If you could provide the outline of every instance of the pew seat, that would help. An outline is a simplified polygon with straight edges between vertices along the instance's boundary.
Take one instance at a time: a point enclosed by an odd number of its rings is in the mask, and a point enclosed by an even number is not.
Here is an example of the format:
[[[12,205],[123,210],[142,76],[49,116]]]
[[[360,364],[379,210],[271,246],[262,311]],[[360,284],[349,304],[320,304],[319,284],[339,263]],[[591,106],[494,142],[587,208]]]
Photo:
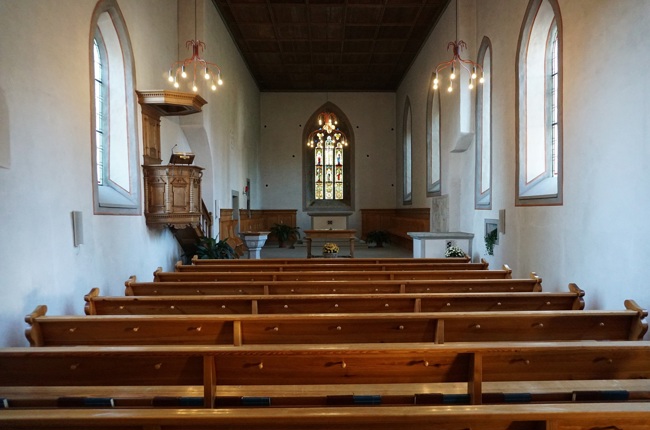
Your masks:
[[[288,410],[284,408],[228,409],[192,409],[189,414],[187,409],[116,409],[112,410],[74,409],[7,410],[0,413],[0,428],[46,430],[65,428],[72,430],[104,430],[108,428],[116,430],[175,430],[181,428],[189,430],[203,430],[207,428],[226,428],[234,430],[281,430],[305,428],[317,430],[347,430],[351,428],[358,430],[394,430],[406,428],[412,430],[455,429],[510,430],[600,430],[608,429],[645,430],[650,419],[650,410],[647,403],[628,403],[539,405],[535,404],[453,406],[431,406],[405,409],[398,406],[378,408],[371,406],[362,406],[351,408],[341,408],[335,413],[326,408],[301,408]]]

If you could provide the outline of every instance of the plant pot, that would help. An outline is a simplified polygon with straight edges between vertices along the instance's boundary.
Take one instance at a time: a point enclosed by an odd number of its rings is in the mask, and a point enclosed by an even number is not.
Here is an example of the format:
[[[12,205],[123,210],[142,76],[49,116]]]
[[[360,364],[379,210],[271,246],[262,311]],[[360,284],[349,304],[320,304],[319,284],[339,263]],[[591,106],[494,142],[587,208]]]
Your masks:
[[[326,258],[336,258],[338,257],[338,253],[323,253],[323,257]]]

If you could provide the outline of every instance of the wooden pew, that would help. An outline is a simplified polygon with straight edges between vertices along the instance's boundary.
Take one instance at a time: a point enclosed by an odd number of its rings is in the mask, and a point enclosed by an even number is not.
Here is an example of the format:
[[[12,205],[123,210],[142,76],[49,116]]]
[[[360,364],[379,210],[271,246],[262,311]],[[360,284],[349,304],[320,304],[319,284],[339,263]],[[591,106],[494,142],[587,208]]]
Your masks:
[[[365,271],[343,270],[334,272],[330,271],[275,272],[165,272],[159,267],[154,273],[154,282],[203,281],[297,281],[301,280],[306,281],[328,280],[341,281],[364,280],[405,280],[462,279],[510,279],[513,271],[505,265],[502,270],[441,270],[391,271]]]
[[[329,409],[320,407],[287,409],[283,408],[227,409],[192,409],[190,414],[187,409],[116,409],[112,410],[82,409],[71,409],[7,410],[0,413],[0,427],[14,429],[49,430],[65,428],[72,430],[104,430],[108,428],[115,430],[175,430],[181,428],[189,430],[199,430],[225,428],[235,430],[281,430],[305,428],[316,430],[394,430],[407,428],[411,430],[449,429],[520,430],[563,430],[646,429],[650,418],[650,410],[647,403],[573,403],[548,405],[530,404],[447,406],[422,406],[405,410],[403,406],[359,406],[352,408],[338,408],[335,414]]]
[[[93,288],[85,297],[85,314],[90,315],[121,315],[200,314],[276,314],[299,313],[356,313],[379,312],[460,312],[491,311],[558,310],[578,310],[584,308],[584,292],[574,284],[569,284],[569,292],[561,293],[526,292],[522,293],[503,292],[499,293],[450,293],[336,294],[274,295],[228,295],[200,296],[196,295],[154,296],[100,296],[99,288]]]
[[[382,280],[326,281],[222,281],[218,282],[212,281],[145,282],[138,282],[136,276],[131,276],[125,283],[125,294],[141,296],[148,295],[237,295],[248,294],[259,295],[320,294],[345,294],[436,293],[487,292],[536,292],[542,290],[542,279],[532,272],[528,279],[471,279],[433,280]]]
[[[425,270],[427,271],[434,270],[488,270],[489,264],[484,260],[479,263],[419,263],[414,261],[399,263],[363,263],[340,265],[342,264],[331,265],[324,260],[314,263],[278,265],[271,263],[265,265],[257,264],[206,265],[186,265],[179,261],[175,267],[175,272],[281,272],[314,271],[409,271]]]
[[[144,315],[46,316],[46,306],[40,306],[24,319],[30,326],[25,335],[32,346],[49,346],[86,344],[93,345],[155,345],[168,344],[235,345],[377,343],[433,342],[437,344],[459,342],[612,340],[640,340],[647,331],[646,312],[631,300],[627,300],[625,311],[550,311],[402,313],[366,313],[258,315]]]
[[[388,257],[372,258],[368,257],[351,259],[345,258],[328,259],[327,264],[333,265],[364,264],[395,264],[416,262],[421,263],[429,263],[433,264],[442,263],[469,263],[471,258],[467,257],[445,258],[417,258],[419,259],[400,257]],[[246,259],[234,260],[212,259],[199,259],[196,255],[191,259],[193,265],[204,265],[227,266],[240,264],[243,265],[266,265],[270,264],[279,265],[285,265],[319,263],[324,262],[318,259],[296,258],[291,258],[283,259],[279,258],[263,259]]]
[[[9,407],[28,406],[32,402],[51,400],[61,402],[56,390],[67,397],[92,395],[97,387],[110,388],[112,404],[120,406],[124,392],[142,398],[140,405],[153,404],[152,394],[158,396],[183,392],[184,387],[192,387],[202,392],[201,403],[206,408],[228,404],[229,399],[220,400],[217,395],[221,387],[272,386],[287,387],[286,394],[302,398],[302,406],[312,403],[341,405],[341,395],[350,399],[363,384],[364,393],[381,403],[383,397],[374,395],[394,384],[413,384],[409,388],[419,385],[410,397],[410,404],[439,404],[443,402],[447,384],[465,386],[464,392],[453,394],[452,403],[479,405],[488,399],[492,402],[505,403],[507,394],[524,398],[531,394],[539,382],[554,382],[555,390],[576,394],[583,381],[620,381],[645,379],[646,392],[650,375],[650,343],[642,341],[598,342],[583,341],[560,343],[518,343],[514,342],[448,344],[444,345],[408,344],[205,346],[142,346],[18,348],[0,348],[0,391],[8,394]],[[491,388],[498,383],[529,381],[527,392],[491,392]],[[312,400],[300,395],[300,388],[316,385],[320,388]],[[536,396],[538,401],[549,402],[542,396]],[[80,402],[88,408],[94,403]],[[275,393],[281,398],[282,389]]]

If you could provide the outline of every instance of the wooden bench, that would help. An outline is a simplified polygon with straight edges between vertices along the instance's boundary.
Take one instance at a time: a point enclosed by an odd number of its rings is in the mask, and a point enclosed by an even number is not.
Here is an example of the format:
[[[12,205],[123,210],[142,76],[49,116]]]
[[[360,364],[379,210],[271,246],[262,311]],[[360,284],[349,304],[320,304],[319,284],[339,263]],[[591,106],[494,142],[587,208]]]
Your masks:
[[[422,270],[400,271],[365,271],[343,270],[334,272],[330,271],[277,272],[165,272],[159,267],[154,273],[154,282],[203,281],[308,281],[326,280],[341,281],[364,280],[413,280],[458,279],[507,279],[512,277],[512,270],[505,265],[502,270]]]
[[[415,280],[392,280],[330,281],[246,281],[196,281],[158,282],[138,282],[136,276],[131,276],[125,283],[125,294],[141,296],[150,295],[238,295],[247,294],[260,295],[321,294],[416,293],[451,293],[474,292],[534,292],[542,290],[542,279],[532,272],[528,279],[461,279]]]
[[[327,264],[331,265],[364,264],[396,264],[417,262],[418,263],[467,263],[471,261],[469,257],[459,258],[418,258],[418,259],[399,257],[373,258],[355,258],[354,259],[340,258],[327,260]],[[233,265],[266,265],[271,264],[276,265],[311,264],[324,262],[319,260],[303,258],[293,258],[283,259],[277,258],[252,260],[252,259],[233,260],[215,259],[199,259],[196,255],[192,259],[192,264],[197,265],[232,266]]]
[[[405,410],[403,406],[359,406],[352,408],[339,408],[333,415],[331,409],[316,407],[294,408],[289,411],[285,408],[209,409],[195,409],[190,413],[183,409],[117,409],[113,410],[81,409],[69,409],[7,410],[0,413],[0,428],[40,430],[65,429],[161,430],[176,429],[199,430],[223,428],[235,430],[272,430],[305,428],[321,430],[325,428],[333,430],[392,430],[406,428],[413,430],[452,429],[566,430],[645,429],[650,421],[650,410],[646,402],[611,403],[569,403],[549,405],[527,404],[450,406],[434,406],[411,408]]]
[[[179,395],[191,387],[201,391],[200,404],[204,407],[225,407],[232,399],[217,396],[222,387],[258,386],[258,392],[264,392],[263,386],[288,387],[283,395],[302,401],[301,405],[354,405],[354,396],[362,384],[369,401],[383,402],[382,391],[395,384],[415,384],[406,387],[413,390],[405,403],[422,405],[447,403],[472,404],[540,401],[549,403],[551,397],[538,394],[535,387],[539,382],[553,382],[554,392],[567,393],[570,401],[583,386],[580,381],[611,381],[611,386],[630,380],[643,380],[647,392],[650,375],[650,343],[642,341],[598,342],[583,341],[560,343],[516,343],[509,342],[432,345],[420,344],[292,345],[227,346],[94,346],[0,349],[0,392],[7,393],[6,400],[9,407],[30,407],[30,401],[42,406],[48,399],[56,405],[71,405],[62,401],[60,395],[76,399],[78,407],[93,407],[93,403],[82,401],[101,388],[115,406],[133,405],[137,399],[121,399],[125,392],[138,397],[141,406],[156,404],[152,395]],[[527,381],[525,392],[491,391],[501,383],[513,383]],[[301,386],[318,388],[315,395],[301,394]],[[281,404],[282,390],[278,388],[271,404]],[[465,386],[464,391],[447,395],[448,385],[454,388]],[[270,401],[256,397],[257,405],[268,405]],[[403,409],[403,417],[412,412]],[[567,399],[565,394],[554,399]],[[94,407],[107,407],[106,402]]]
[[[93,288],[84,298],[86,302],[85,311],[86,315],[128,315],[193,314],[264,314],[319,313],[418,312],[452,312],[550,310],[580,310],[584,308],[584,292],[574,284],[569,284],[569,292],[561,293],[526,292],[520,293],[505,292],[497,293],[436,293],[350,294],[233,295],[119,296],[99,296],[99,288]]]
[[[25,334],[32,346],[45,346],[88,344],[93,345],[142,345],[159,344],[234,345],[377,343],[432,342],[438,344],[452,342],[611,340],[641,340],[647,329],[646,312],[631,300],[627,300],[625,311],[526,311],[394,313],[277,314],[205,315],[135,315],[45,316],[46,306],[40,306],[24,319],[30,325]]]
[[[207,265],[186,265],[179,261],[175,266],[175,272],[281,272],[326,271],[416,271],[423,270],[427,271],[440,270],[488,270],[489,264],[484,259],[479,263],[459,262],[431,263],[419,263],[415,260],[401,263],[367,263],[347,264],[343,266],[339,264],[333,265],[329,264],[323,260],[316,263],[312,263],[284,265],[278,265],[271,263],[266,265],[256,264]]]

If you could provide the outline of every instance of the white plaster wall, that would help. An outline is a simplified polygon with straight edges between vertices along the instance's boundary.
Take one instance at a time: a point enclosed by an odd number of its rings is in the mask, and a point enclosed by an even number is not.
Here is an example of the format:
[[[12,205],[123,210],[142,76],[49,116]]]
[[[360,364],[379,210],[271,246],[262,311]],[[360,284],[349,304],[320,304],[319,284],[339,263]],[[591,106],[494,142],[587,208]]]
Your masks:
[[[650,208],[650,114],[649,109],[650,85],[642,72],[650,67],[650,42],[642,24],[650,20],[650,3],[642,0],[559,0],[564,32],[564,202],[562,206],[514,207],[515,152],[515,66],[517,42],[527,3],[521,0],[476,0],[476,40],[468,41],[472,60],[483,36],[487,35],[492,41],[493,210],[474,211],[474,144],[464,153],[450,153],[457,126],[457,105],[444,94],[442,102],[442,190],[450,200],[450,229],[475,232],[475,258],[486,258],[494,268],[506,263],[512,267],[516,276],[527,276],[532,270],[541,274],[545,291],[565,291],[569,282],[575,282],[586,291],[587,308],[622,309],[624,299],[633,298],[643,307],[650,307],[650,292],[643,283],[650,274],[650,267],[645,262],[650,246],[650,227],[645,218]],[[428,205],[425,193],[426,168],[424,164],[426,93],[431,73],[436,64],[451,57],[445,50],[447,42],[455,38],[455,4],[453,0],[442,20],[434,30],[397,92],[397,119],[401,119],[404,98],[409,95],[413,111],[414,161],[413,206]],[[498,218],[498,209],[506,209],[506,234],[501,236],[493,257],[484,256],[483,219]],[[401,183],[397,186],[397,204],[401,203]],[[401,182],[400,159],[396,178]]]
[[[208,102],[201,115],[183,117],[180,122],[187,135],[191,148],[198,154],[204,155],[201,160],[194,162],[205,168],[203,185],[204,199],[210,210],[214,210],[216,200],[221,208],[232,208],[231,196],[233,190],[240,192],[240,207],[246,207],[242,193],[248,177],[252,183],[258,183],[258,154],[260,111],[260,93],[249,71],[219,14],[211,1],[197,0],[198,12],[197,37],[207,43],[203,58],[220,66],[224,83],[216,92],[207,90],[200,93]],[[181,20],[179,50],[180,59],[192,55],[185,47],[185,41],[194,38],[194,2],[189,0],[179,0]],[[259,193],[253,190],[252,199],[255,203],[259,198]],[[209,155],[210,161],[204,161]]]
[[[312,114],[327,101],[334,103],[346,114],[354,133],[355,143],[354,151],[355,175],[353,185],[355,192],[355,212],[348,220],[348,228],[361,229],[360,209],[393,207],[395,198],[395,100],[394,93],[288,93],[262,92],[261,97],[261,129],[260,166],[261,207],[269,209],[298,209],[297,225],[303,230],[311,228],[311,217],[302,211],[304,182],[302,177],[303,127]]]
[[[0,200],[0,346],[25,346],[23,317],[39,304],[46,304],[50,315],[83,314],[84,296],[92,287],[99,287],[102,294],[121,295],[124,291],[123,283],[131,275],[149,281],[158,265],[168,269],[180,258],[181,250],[168,230],[154,230],[146,226],[144,216],[115,216],[93,215],[91,172],[89,52],[90,22],[96,0],[22,1],[0,0],[0,136],[1,140]],[[166,72],[172,60],[177,57],[177,0],[118,0],[133,46],[136,71],[136,89],[164,89]],[[256,88],[241,68],[236,68],[228,82],[235,87],[240,86],[239,116],[228,117],[228,127],[238,131],[252,129],[246,151],[237,152],[233,158],[242,173],[251,163],[247,151],[256,147],[259,102]],[[213,119],[206,138],[219,145],[221,113],[229,111],[237,103],[228,99],[229,104],[209,112]],[[163,149],[170,150],[177,138],[182,139],[178,121],[167,121],[162,132]],[[83,211],[84,244],[76,248],[73,244],[71,211]],[[222,43],[230,46],[224,67],[230,62],[242,64],[227,34],[224,40],[211,40],[212,46]],[[218,18],[212,6],[211,21]],[[238,182],[226,175],[227,183]]]

